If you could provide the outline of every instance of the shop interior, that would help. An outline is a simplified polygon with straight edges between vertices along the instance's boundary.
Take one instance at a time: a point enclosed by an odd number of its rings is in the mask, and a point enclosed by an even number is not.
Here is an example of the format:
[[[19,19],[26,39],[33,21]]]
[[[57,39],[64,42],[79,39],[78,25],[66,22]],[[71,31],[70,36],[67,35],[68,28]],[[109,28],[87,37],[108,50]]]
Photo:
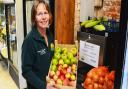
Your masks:
[[[84,83],[89,72],[92,69],[99,66],[106,66],[111,74],[114,70],[114,80],[112,83],[113,88],[105,88],[108,89],[127,89],[127,83],[124,84],[124,80],[128,77],[128,73],[125,68],[128,58],[125,58],[127,53],[126,48],[127,50],[127,37],[128,11],[127,13],[128,7],[128,0],[112,0],[114,1],[106,0],[45,0],[50,6],[53,17],[54,22],[51,26],[52,32],[54,35],[56,41],[57,39],[57,44],[68,45],[74,45],[76,41],[78,42],[78,46],[77,46],[79,54],[77,66],[76,84],[74,89],[92,89],[86,87],[89,85]],[[2,0],[0,3],[0,78],[3,78],[3,80],[0,80],[0,84],[2,84],[2,81],[10,81],[11,82],[2,88],[2,85],[0,85],[0,89],[26,89],[26,80],[22,77],[21,64],[21,48],[23,40],[30,31],[31,27],[31,9],[33,4],[33,0],[10,0],[10,2]],[[94,51],[86,50],[87,51],[96,54],[94,55],[83,51],[90,46],[95,48],[90,48]],[[91,56],[96,59],[91,62]],[[5,70],[5,77],[1,75]],[[86,25],[87,22],[91,24]],[[106,83],[109,86],[108,82]]]

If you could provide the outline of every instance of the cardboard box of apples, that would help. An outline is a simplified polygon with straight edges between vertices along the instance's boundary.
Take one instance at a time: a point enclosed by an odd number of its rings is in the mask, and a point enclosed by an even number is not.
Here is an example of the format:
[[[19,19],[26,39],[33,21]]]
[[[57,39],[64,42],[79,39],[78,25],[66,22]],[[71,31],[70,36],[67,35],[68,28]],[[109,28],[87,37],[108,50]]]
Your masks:
[[[47,83],[52,84],[50,85],[54,85],[58,87],[58,89],[76,89],[77,72],[78,54],[78,43],[76,40],[75,44],[71,45],[67,44],[58,44],[56,40],[55,42],[55,52],[53,57],[51,63],[49,71],[47,78]]]

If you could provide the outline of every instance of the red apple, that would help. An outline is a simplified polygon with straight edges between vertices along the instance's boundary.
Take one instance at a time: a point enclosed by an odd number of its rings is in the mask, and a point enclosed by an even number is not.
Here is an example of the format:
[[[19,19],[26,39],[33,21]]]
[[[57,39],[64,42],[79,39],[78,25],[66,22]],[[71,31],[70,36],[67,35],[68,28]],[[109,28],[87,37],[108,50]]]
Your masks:
[[[55,74],[55,72],[53,71],[49,71],[49,77],[51,77],[52,78]]]
[[[58,65],[58,71],[62,70],[62,65]]]
[[[57,70],[56,73],[57,77],[58,76],[60,75],[60,71]]]
[[[65,76],[63,74],[58,77],[62,80],[66,79],[65,78]]]
[[[66,86],[70,85],[69,84],[69,80],[68,79],[64,79],[63,81],[63,85]]]
[[[59,76],[55,75],[53,77],[54,81],[57,81],[58,77]]]

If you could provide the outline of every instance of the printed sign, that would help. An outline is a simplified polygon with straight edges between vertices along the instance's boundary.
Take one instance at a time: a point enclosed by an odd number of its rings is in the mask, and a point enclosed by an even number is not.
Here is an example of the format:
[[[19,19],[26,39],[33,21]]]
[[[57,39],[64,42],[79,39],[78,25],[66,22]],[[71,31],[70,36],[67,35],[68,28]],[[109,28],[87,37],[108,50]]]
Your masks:
[[[88,43],[90,42],[80,40],[80,61],[84,62],[94,67],[98,67],[99,59],[100,50],[100,46],[92,43]]]

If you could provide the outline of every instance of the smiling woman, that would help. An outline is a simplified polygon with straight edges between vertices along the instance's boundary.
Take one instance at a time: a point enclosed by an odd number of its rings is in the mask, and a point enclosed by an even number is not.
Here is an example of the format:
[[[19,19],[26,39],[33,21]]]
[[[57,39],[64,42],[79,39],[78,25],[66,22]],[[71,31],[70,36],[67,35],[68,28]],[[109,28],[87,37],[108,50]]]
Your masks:
[[[22,73],[24,78],[26,79],[27,83],[27,89],[54,89],[54,87],[50,85],[47,85],[46,81],[46,77],[48,72],[51,61],[51,57],[52,57],[54,51],[52,47],[51,49],[51,44],[53,44],[53,40],[54,41],[52,33],[50,32],[49,25],[51,25],[52,21],[52,17],[50,9],[47,3],[42,0],[35,0],[33,6],[32,5],[31,15],[32,29],[28,34],[24,40],[22,47]]]

